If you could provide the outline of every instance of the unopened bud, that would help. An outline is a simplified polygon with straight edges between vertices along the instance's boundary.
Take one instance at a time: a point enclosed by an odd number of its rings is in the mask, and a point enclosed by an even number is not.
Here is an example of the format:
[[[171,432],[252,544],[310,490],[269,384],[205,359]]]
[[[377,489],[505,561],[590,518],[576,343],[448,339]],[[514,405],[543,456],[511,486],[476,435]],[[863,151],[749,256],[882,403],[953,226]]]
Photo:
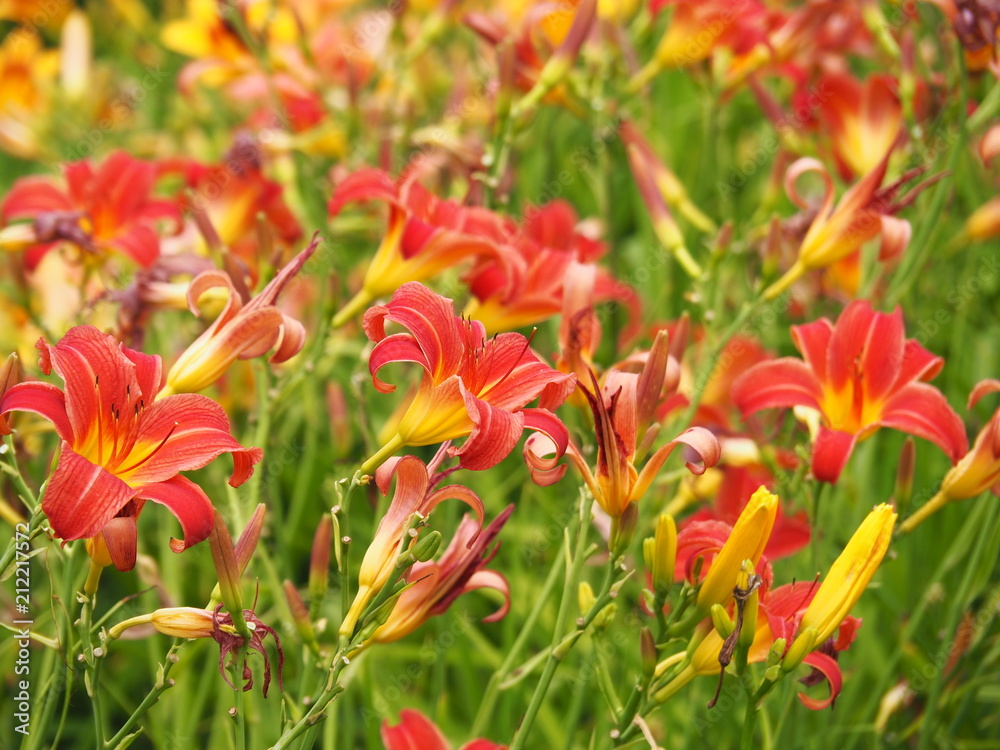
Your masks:
[[[595,618],[593,623],[596,630],[605,630],[613,621],[617,611],[617,603],[611,602],[601,609],[601,610]]]
[[[787,645],[786,639],[782,638],[778,638],[773,643],[766,657],[766,662],[767,666],[772,667],[776,665],[780,665],[783,656]]]
[[[730,616],[722,605],[718,604],[714,604],[711,608],[710,613],[714,628],[721,638],[725,640],[735,631],[735,625]]]
[[[315,644],[315,635],[309,613],[299,593],[291,581],[285,580],[283,584],[284,591],[291,615],[295,626],[303,642],[311,645]]]
[[[642,674],[644,683],[648,683],[652,678],[654,674],[657,662],[657,651],[654,637],[649,627],[643,627],[640,632],[640,648],[641,654]]]
[[[314,617],[318,616],[319,609],[328,589],[330,558],[331,554],[333,521],[329,514],[324,514],[318,525],[314,536],[310,559],[309,576],[309,590],[311,613]]]
[[[912,437],[908,437],[903,444],[898,465],[894,496],[897,512],[903,516],[909,505],[912,495],[915,466],[915,444]]]
[[[586,615],[596,602],[596,597],[591,586],[588,582],[584,581],[579,584],[578,589],[578,603],[581,614]]]
[[[675,521],[670,514],[661,514],[657,520],[654,537],[645,540],[643,549],[646,566],[652,577],[654,590],[658,594],[663,596],[673,587],[677,544],[677,533]]]
[[[19,381],[19,374],[18,357],[16,353],[11,353],[7,358],[0,370],[0,398],[14,385]],[[10,428],[7,414],[0,417],[0,435],[10,434]]]
[[[440,532],[435,530],[425,535],[416,542],[412,548],[412,554],[416,561],[421,562],[426,562],[432,559],[439,549],[442,543],[442,536]]]
[[[235,554],[237,566],[241,576],[247,567],[259,541],[263,526],[265,513],[265,506],[262,502],[256,508],[235,546]]]
[[[783,660],[781,666],[782,671],[786,672],[791,672],[799,666],[808,654],[814,650],[816,640],[818,633],[816,629],[811,626],[800,632],[793,642]]]

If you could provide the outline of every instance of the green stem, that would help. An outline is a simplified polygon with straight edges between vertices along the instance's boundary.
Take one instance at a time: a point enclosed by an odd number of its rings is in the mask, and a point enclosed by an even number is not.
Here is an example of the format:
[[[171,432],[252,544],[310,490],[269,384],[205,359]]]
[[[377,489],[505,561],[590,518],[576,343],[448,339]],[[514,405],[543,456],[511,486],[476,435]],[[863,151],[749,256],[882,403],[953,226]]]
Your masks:
[[[168,678],[169,673],[177,660],[177,654],[185,643],[176,638],[158,672],[157,679],[153,687],[140,704],[117,733],[103,746],[107,750],[114,750],[122,745],[129,738],[132,731],[148,710],[158,701],[161,694],[174,685],[173,681]]]
[[[577,593],[578,582],[586,559],[585,550],[588,527],[585,517],[593,501],[586,492],[581,492],[580,512],[576,520],[576,542],[575,549],[560,601],[550,652],[541,676],[532,696],[525,715],[512,740],[509,750],[523,750],[528,736],[543,702],[559,663],[572,643],[564,641],[563,635],[568,621],[572,605]],[[597,613],[593,611],[604,596],[598,599],[579,630],[582,632]],[[606,584],[605,591],[610,591],[610,584]],[[608,575],[609,581],[613,572],[610,568]]]
[[[498,693],[499,684],[510,672],[533,631],[534,626],[558,579],[563,558],[563,549],[561,546],[552,566],[531,611],[521,627],[517,637],[500,665],[490,678],[481,701],[470,734],[474,737],[482,735],[487,720],[492,716]]]

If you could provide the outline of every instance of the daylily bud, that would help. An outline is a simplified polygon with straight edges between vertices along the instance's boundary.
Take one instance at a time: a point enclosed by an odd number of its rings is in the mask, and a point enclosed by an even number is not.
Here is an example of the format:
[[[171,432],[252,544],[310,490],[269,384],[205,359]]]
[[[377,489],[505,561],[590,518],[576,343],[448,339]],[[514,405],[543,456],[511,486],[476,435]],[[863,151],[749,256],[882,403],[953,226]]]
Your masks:
[[[773,643],[770,648],[766,657],[766,663],[769,668],[780,664],[787,645],[786,639],[782,638],[778,638]]]
[[[971,214],[965,223],[965,232],[969,238],[980,241],[991,239],[1000,235],[1000,196],[991,199]]]
[[[309,577],[308,581],[311,613],[314,618],[318,615],[319,608],[326,594],[328,588],[333,524],[331,516],[325,513],[318,524],[314,537],[310,558]]]
[[[726,606],[732,601],[732,592],[744,560],[749,560],[755,567],[770,536],[778,506],[778,497],[761,486],[750,499],[737,521],[728,539],[712,563],[698,593],[697,602],[699,611],[705,613],[716,603]]]
[[[241,613],[234,616],[234,621],[242,623],[241,616],[243,609],[243,594],[240,582],[240,574],[231,537],[225,522],[217,510],[215,512],[215,520],[212,532],[209,537],[209,543],[219,583],[222,599],[229,613]]]
[[[666,330],[657,331],[656,337],[641,371],[636,389],[636,405],[637,433],[641,434],[645,432],[652,421],[661,396],[669,362],[669,337]]]
[[[442,541],[442,535],[439,531],[435,530],[422,537],[414,546],[411,551],[416,561],[421,562],[426,562],[430,560],[435,556],[441,545]]]
[[[159,609],[151,613],[151,622],[158,632],[174,637],[191,639],[212,637],[214,630],[213,613],[207,610],[193,607],[175,607]]]
[[[643,627],[640,632],[640,645],[642,673],[644,683],[648,683],[654,675],[657,662],[657,651],[654,637],[649,627]]]
[[[284,591],[294,624],[304,643],[315,645],[315,634],[309,613],[301,597],[291,580],[284,580],[283,585]]]
[[[652,577],[654,590],[659,595],[665,595],[674,584],[674,573],[677,545],[677,534],[675,521],[671,515],[664,513],[658,517],[654,537],[644,540],[643,550],[646,567]]]
[[[617,606],[615,602],[611,602],[601,609],[597,616],[594,619],[593,624],[596,630],[605,630],[613,621],[617,612]]]
[[[781,663],[781,670],[786,673],[792,671],[799,666],[808,654],[811,653],[818,644],[818,631],[813,627],[808,627],[800,630]]]
[[[800,632],[813,627],[817,631],[816,644],[824,643],[841,624],[862,594],[881,562],[888,548],[897,516],[892,507],[884,503],[877,506],[864,520],[830,570],[806,611],[800,624]]]
[[[241,576],[247,568],[258,543],[263,527],[265,512],[265,504],[258,504],[251,517],[236,543],[234,551],[238,569]]]
[[[14,385],[19,381],[19,374],[18,357],[16,353],[11,353],[0,370],[0,398]],[[0,417],[0,435],[10,434],[9,420],[7,414]]]
[[[516,117],[530,110],[565,79],[569,72],[590,32],[596,18],[597,0],[582,0],[576,9],[575,16],[568,32],[558,48],[542,69],[535,85],[516,106]]]
[[[588,582],[584,581],[578,585],[578,604],[581,615],[586,615],[596,602],[596,597],[591,586]]]
[[[735,631],[735,625],[723,605],[713,604],[710,611],[712,621],[715,629],[721,638],[726,639]]]

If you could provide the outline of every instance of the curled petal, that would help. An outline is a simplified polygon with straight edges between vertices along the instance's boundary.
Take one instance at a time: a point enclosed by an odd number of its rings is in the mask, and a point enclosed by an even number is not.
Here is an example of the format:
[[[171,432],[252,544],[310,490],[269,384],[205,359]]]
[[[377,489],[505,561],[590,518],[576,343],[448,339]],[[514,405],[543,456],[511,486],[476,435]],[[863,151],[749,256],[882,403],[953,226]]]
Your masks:
[[[464,587],[463,593],[482,588],[490,588],[500,592],[503,596],[503,603],[497,611],[483,619],[484,622],[491,623],[503,619],[510,610],[510,587],[506,578],[501,574],[495,571],[486,569],[480,569],[469,578]]]
[[[968,402],[968,409],[972,409],[979,401],[983,397],[991,393],[1000,392],[1000,380],[994,379],[984,379],[976,384],[971,393]]]
[[[799,693],[798,696],[803,705],[813,710],[821,710],[833,705],[842,688],[843,678],[841,671],[837,663],[832,657],[818,651],[810,654],[804,659],[804,663],[820,671],[829,683],[830,687],[830,694],[828,698],[821,700],[814,699],[804,693]]]
[[[646,492],[665,461],[678,445],[685,445],[697,454],[697,462],[686,461],[687,469],[695,474],[702,474],[708,468],[717,464],[721,455],[721,448],[717,439],[710,431],[701,427],[692,427],[656,451],[645,464],[634,485],[630,496],[633,501],[641,498]]]
[[[171,539],[170,546],[173,551],[178,553],[209,537],[215,522],[214,510],[211,501],[201,487],[183,476],[177,475],[165,481],[143,486],[136,492],[136,497],[151,500],[167,507],[180,523],[183,531],[183,540]]]
[[[273,355],[269,359],[270,363],[279,364],[288,360],[302,350],[306,337],[306,330],[302,323],[286,315],[282,323],[279,341]]]
[[[72,444],[74,437],[73,429],[66,411],[65,397],[62,391],[54,385],[38,381],[32,381],[14,385],[0,399],[0,418],[12,411],[28,411],[39,415],[53,423],[60,438]],[[0,433],[5,425],[4,420],[0,419]]]
[[[881,424],[929,440],[939,446],[955,464],[968,450],[968,441],[963,422],[950,406],[942,393],[935,388],[924,383],[912,383],[900,389],[888,399],[883,409]]]
[[[375,388],[381,393],[390,393],[395,391],[396,386],[385,382],[378,377],[378,372],[385,366],[391,363],[404,362],[411,362],[419,365],[430,375],[432,371],[432,367],[424,351],[415,339],[410,334],[400,333],[382,338],[373,349],[369,358],[369,368]]]
[[[824,194],[820,211],[817,220],[821,220],[830,214],[833,204],[835,191],[832,177],[821,162],[811,157],[805,157],[798,160],[789,166],[785,174],[784,185],[786,193],[791,201],[801,209],[810,209],[812,204],[798,192],[797,185],[799,178],[811,171],[819,174],[824,184]]]
[[[508,412],[494,407],[473,395],[462,385],[461,390],[465,405],[474,426],[470,435],[461,447],[448,449],[451,456],[459,456],[463,467],[472,470],[484,470],[495,465],[504,459],[513,449],[521,435],[524,425],[524,416],[519,412]]]
[[[912,235],[912,228],[909,221],[890,216],[885,215],[881,216],[881,242],[879,254],[879,260],[883,262],[891,261],[900,257],[908,245]]]

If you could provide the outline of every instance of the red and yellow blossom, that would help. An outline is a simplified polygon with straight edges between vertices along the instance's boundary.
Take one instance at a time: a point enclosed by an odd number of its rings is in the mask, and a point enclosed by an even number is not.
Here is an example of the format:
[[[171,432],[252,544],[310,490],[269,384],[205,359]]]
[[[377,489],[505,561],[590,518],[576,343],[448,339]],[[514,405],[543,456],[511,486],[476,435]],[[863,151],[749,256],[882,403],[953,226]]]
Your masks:
[[[609,369],[600,385],[591,371],[591,388],[582,388],[593,414],[595,435],[598,448],[596,469],[592,471],[582,451],[571,443],[566,452],[601,508],[613,519],[619,518],[646,493],[666,460],[678,446],[685,446],[695,454],[695,460],[687,461],[687,468],[698,475],[718,462],[720,451],[718,441],[707,429],[692,427],[652,453],[639,470],[636,463],[640,439],[644,439],[670,371],[666,334],[659,335],[653,349],[638,364],[639,373],[617,368]],[[525,446],[525,455],[537,484],[550,484],[562,476],[566,466],[554,467],[552,458],[556,453],[556,446],[542,434],[531,437]]]
[[[745,417],[765,408],[801,406],[818,411],[822,421],[813,443],[812,472],[818,480],[835,484],[857,441],[869,437],[881,427],[891,427],[934,442],[955,462],[967,451],[968,443],[962,422],[940,391],[926,383],[939,373],[945,362],[924,349],[915,339],[906,339],[901,309],[889,314],[874,311],[868,301],[857,300],[846,307],[835,325],[825,318],[791,329],[794,344],[805,359],[785,358],[758,364],[742,375],[733,385],[733,399]]]
[[[179,519],[185,538],[169,542],[177,553],[208,537],[214,525],[213,506],[203,490],[178,472],[202,468],[222,453],[232,453],[235,467],[229,484],[236,487],[248,479],[263,455],[260,448],[244,448],[231,436],[228,418],[220,406],[204,396],[186,395],[157,399],[161,375],[161,358],[130,350],[91,326],[76,326],[54,346],[40,339],[41,369],[46,375],[54,370],[65,383],[65,391],[42,381],[23,382],[10,388],[0,401],[0,417],[12,411],[31,411],[51,421],[63,443],[59,463],[49,482],[42,506],[55,536],[67,541],[103,535],[113,563],[121,570],[131,569],[136,561],[137,518],[148,499],[165,506]]]
[[[152,265],[159,256],[160,244],[157,225],[165,220],[178,230],[182,219],[177,202],[156,198],[151,194],[160,171],[157,164],[137,159],[122,151],[116,151],[95,167],[88,159],[70,163],[64,166],[65,188],[48,178],[31,176],[17,180],[0,207],[0,223],[6,225],[13,221],[30,220],[31,241],[25,255],[25,264],[30,269],[35,268],[45,253],[60,243],[70,243],[88,253],[121,252],[145,267]]]
[[[376,389],[387,394],[396,388],[377,377],[380,370],[391,362],[412,362],[424,369],[420,387],[399,423],[396,433],[361,469],[369,473],[403,446],[430,445],[469,436],[460,448],[449,448],[449,455],[458,456],[463,467],[475,470],[490,468],[509,454],[525,428],[550,435],[562,454],[569,438],[564,424],[547,408],[524,408],[538,397],[551,409],[561,404],[575,388],[575,376],[558,372],[539,360],[530,349],[530,341],[519,333],[505,333],[489,338],[480,322],[456,317],[452,302],[414,281],[399,288],[387,305],[371,307],[364,316],[365,333],[376,344],[369,357],[369,367]],[[386,335],[386,321],[401,325],[409,332]]]
[[[260,247],[260,223],[262,218],[278,244],[285,246],[292,244],[302,236],[301,226],[285,202],[283,186],[265,177],[262,168],[262,154],[256,142],[245,134],[240,134],[220,164],[204,164],[188,159],[170,160],[161,163],[161,173],[179,172],[183,177],[188,191],[178,199],[182,208],[202,213],[216,233],[219,242],[242,259],[252,269],[256,269]]]
[[[443,614],[461,594],[477,589],[490,588],[500,592],[504,600],[500,608],[490,616],[484,618],[484,622],[495,622],[506,616],[510,605],[509,583],[502,574],[485,568],[500,547],[489,548],[515,508],[513,504],[508,506],[486,527],[481,527],[481,522],[465,516],[446,550],[437,561],[415,562],[407,572],[406,581],[413,585],[403,591],[388,618],[374,633],[369,642],[384,643],[399,640],[412,632],[432,616]]]
[[[381,170],[367,169],[356,172],[339,183],[329,202],[328,209],[331,216],[337,215],[350,202],[384,201],[389,207],[388,223],[384,237],[365,273],[362,288],[335,317],[334,325],[342,325],[378,298],[388,295],[406,282],[423,281],[465,260],[483,256],[494,257],[505,268],[509,253],[504,253],[494,240],[504,220],[486,209],[462,206],[455,202],[438,198],[419,183],[420,169],[414,166],[397,181]]]
[[[847,179],[872,172],[878,165],[882,158],[895,144],[900,136],[903,125],[902,105],[896,92],[897,84],[890,76],[872,75],[862,83],[847,74],[831,74],[821,79],[817,87],[824,95],[822,106],[822,122],[831,137],[834,155],[841,174]]]
[[[632,335],[639,319],[639,299],[632,288],[617,281],[595,262],[607,252],[607,245],[600,241],[587,223],[579,221],[575,210],[566,201],[556,200],[529,211],[519,227],[512,224],[497,225],[503,230],[494,237],[497,245],[508,250],[501,256],[484,258],[473,267],[465,279],[474,298],[464,312],[483,323],[489,333],[506,331],[538,324],[565,310],[566,296],[572,286],[577,284],[576,294],[582,293],[581,284],[588,289],[588,305],[614,300],[628,307],[633,323],[623,336],[627,339]]]
[[[49,98],[46,93],[53,87],[59,68],[58,52],[43,49],[41,38],[32,27],[20,27],[7,34],[0,46],[0,148],[23,158],[37,158],[40,152],[39,127],[43,112],[48,109]]]
[[[405,709],[400,712],[400,723],[392,727],[387,720],[383,721],[381,728],[381,738],[387,750],[450,750],[451,746],[435,725],[421,713],[412,709]],[[460,750],[506,750],[506,746],[494,743],[484,739],[472,740],[461,746]]]
[[[439,503],[445,500],[456,499],[467,503],[475,512],[481,529],[484,513],[482,502],[474,492],[461,485],[451,485],[433,491],[428,467],[413,455],[391,459],[376,470],[376,481],[383,494],[388,494],[390,484],[395,476],[396,488],[390,506],[380,521],[373,541],[366,551],[358,575],[358,591],[341,627],[341,634],[349,637],[368,604],[390,579],[397,559],[409,541],[406,535],[409,525],[416,517],[424,521]]]
[[[987,491],[1000,496],[1000,407],[977,435],[973,448],[948,471],[937,494],[900,525],[900,532],[907,533],[950,502],[975,497]],[[991,393],[1000,392],[1000,380],[988,379],[978,383],[970,395],[968,408],[972,409],[981,398]]]
[[[219,288],[228,289],[228,298],[221,313],[206,331],[181,354],[168,373],[161,397],[175,393],[196,392],[208,387],[222,376],[237,359],[248,359],[261,356],[273,348],[275,353],[268,359],[272,363],[285,362],[300,351],[305,341],[305,329],[300,322],[281,312],[275,305],[281,292],[312,255],[319,244],[318,236],[274,277],[272,281],[252,299],[244,303],[228,274],[218,270],[203,271],[191,283],[186,297],[192,313],[198,314],[197,300],[207,292]]]
[[[809,270],[828,267],[849,256],[868,241],[881,236],[879,260],[889,261],[899,257],[908,245],[911,233],[910,223],[894,215],[910,204],[921,190],[940,177],[934,177],[915,187],[903,198],[898,197],[904,185],[923,172],[923,167],[911,170],[892,183],[881,188],[892,150],[891,146],[872,169],[843,195],[834,206],[835,193],[833,179],[821,163],[810,157],[799,159],[788,168],[785,177],[785,189],[791,201],[801,208],[811,210],[810,203],[797,191],[796,184],[799,178],[810,171],[819,174],[825,185],[822,203],[801,244],[794,265],[763,293],[767,299],[776,298]]]

